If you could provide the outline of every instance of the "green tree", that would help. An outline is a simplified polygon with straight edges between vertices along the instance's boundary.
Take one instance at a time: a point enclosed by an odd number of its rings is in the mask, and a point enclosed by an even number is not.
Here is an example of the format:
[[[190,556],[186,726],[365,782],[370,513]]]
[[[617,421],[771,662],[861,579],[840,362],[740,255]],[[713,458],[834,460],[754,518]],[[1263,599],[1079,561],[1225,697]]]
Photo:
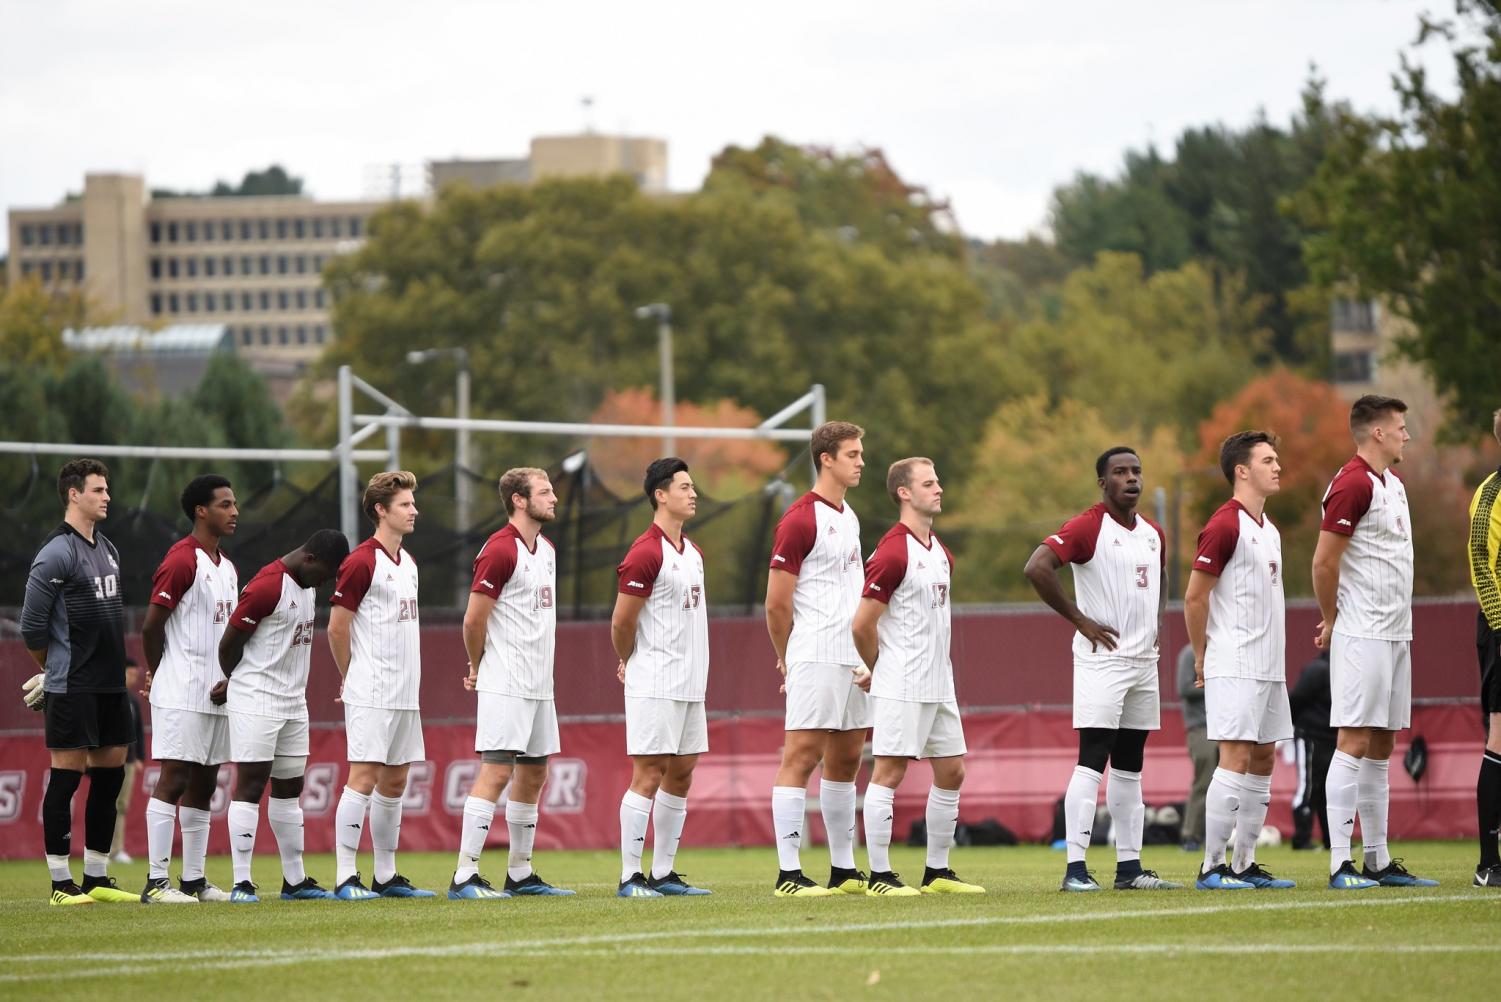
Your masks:
[[[1501,325],[1501,244],[1497,229],[1501,214],[1501,13],[1490,0],[1459,0],[1457,19],[1443,23],[1422,18],[1417,46],[1437,38],[1449,44],[1458,82],[1458,94],[1451,102],[1435,93],[1421,64],[1405,57],[1393,83],[1401,109],[1393,116],[1359,117],[1347,110],[1334,121],[1334,138],[1315,176],[1295,202],[1300,219],[1311,232],[1304,245],[1307,264],[1318,282],[1379,300],[1413,325],[1410,333],[1398,339],[1398,351],[1425,366],[1439,391],[1448,397],[1455,434],[1467,438],[1470,429],[1487,427],[1501,380],[1501,355],[1495,348]]]
[[[289,174],[282,166],[274,164],[264,170],[249,170],[238,185],[232,185],[221,180],[217,182],[209,194],[215,197],[239,196],[298,195],[303,193],[303,179]]]

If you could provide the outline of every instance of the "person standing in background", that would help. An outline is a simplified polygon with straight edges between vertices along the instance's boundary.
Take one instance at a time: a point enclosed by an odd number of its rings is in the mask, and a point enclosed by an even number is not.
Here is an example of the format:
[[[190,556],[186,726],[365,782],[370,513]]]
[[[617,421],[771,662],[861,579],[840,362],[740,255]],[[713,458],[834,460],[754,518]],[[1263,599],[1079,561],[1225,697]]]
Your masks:
[[[1331,848],[1325,791],[1325,778],[1336,746],[1337,732],[1329,725],[1331,701],[1328,651],[1321,652],[1304,667],[1289,695],[1295,728],[1295,750],[1299,781],[1293,803],[1294,831],[1292,847],[1299,850],[1316,848],[1312,838],[1315,817],[1319,823],[1325,850]]]
[[[1185,645],[1178,655],[1176,681],[1183,717],[1186,745],[1193,770],[1193,778],[1183,817],[1181,845],[1184,851],[1195,852],[1202,850],[1205,833],[1205,798],[1218,761],[1217,744],[1207,738],[1207,726],[1203,689],[1197,687],[1192,645]]]

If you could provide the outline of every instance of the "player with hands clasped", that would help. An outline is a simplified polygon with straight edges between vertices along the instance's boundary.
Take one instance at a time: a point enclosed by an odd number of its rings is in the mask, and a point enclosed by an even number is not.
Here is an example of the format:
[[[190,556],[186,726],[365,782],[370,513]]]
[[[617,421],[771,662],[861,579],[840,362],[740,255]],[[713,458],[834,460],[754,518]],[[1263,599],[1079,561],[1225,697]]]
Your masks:
[[[1068,865],[1061,891],[1094,892],[1101,888],[1086,867],[1086,852],[1092,837],[1099,791],[1107,761],[1111,771],[1106,801],[1115,831],[1117,862],[1114,885],[1117,890],[1168,890],[1182,887],[1140,867],[1144,812],[1141,777],[1147,735],[1160,727],[1158,631],[1164,602],[1165,538],[1159,526],[1135,511],[1143,491],[1142,464],[1134,448],[1118,445],[1101,454],[1094,465],[1103,500],[1064,524],[1032,553],[1023,572],[1043,600],[1073,625],[1073,725],[1079,731],[1080,755],[1064,797]],[[1076,601],[1069,600],[1056,573],[1066,562],[1073,566]]]
[[[515,895],[562,896],[575,893],[549,884],[533,871],[532,854],[538,827],[538,806],[547,775],[548,757],[561,751],[553,685],[556,626],[556,555],[552,543],[541,534],[541,527],[556,518],[557,496],[545,470],[519,467],[502,474],[497,485],[509,521],[488,539],[475,559],[473,581],[463,624],[463,637],[470,664],[464,688],[477,692],[475,748],[482,761],[464,806],[459,855],[447,896],[456,900],[491,900]],[[508,797],[504,814],[509,836],[509,856],[503,889],[496,890],[479,872],[479,862],[503,789]]]
[[[859,483],[864,464],[861,427],[845,422],[827,422],[813,431],[810,448],[818,473],[813,489],[784,512],[773,539],[765,606],[767,625],[786,695],[785,736],[782,759],[772,790],[772,815],[780,868],[773,892],[777,897],[826,896],[832,892],[863,893],[867,883],[854,861],[856,794],[855,784],[871,719],[869,697],[859,684],[868,676],[849,631],[864,583],[859,520],[845,495]],[[806,788],[815,768],[822,767],[818,796],[832,862],[827,888],[802,874],[800,857],[805,821]]]
[[[864,822],[870,869],[867,896],[915,896],[920,891],[902,883],[889,860],[896,791],[912,759],[927,759],[934,777],[926,805],[927,855],[921,893],[980,894],[985,888],[962,881],[949,866],[949,854],[954,843],[967,748],[955,696],[951,650],[951,587],[954,558],[932,530],[934,517],[941,512],[943,490],[931,459],[914,456],[891,464],[885,485],[900,512],[900,520],[884,535],[866,565],[863,593],[852,624],[852,639],[871,675],[862,681],[872,692],[874,770],[864,800]]]
[[[622,869],[618,897],[710,894],[675,871],[674,863],[686,817],[687,798],[698,757],[708,749],[705,698],[709,664],[707,613],[703,554],[683,533],[683,524],[697,513],[697,493],[686,463],[678,457],[655,459],[647,468],[643,488],[654,513],[652,525],[633,543],[617,569],[618,592],[611,622],[611,641],[618,658],[616,676],[624,685],[627,750],[633,761],[633,776],[620,805]],[[648,820],[653,828],[653,861],[649,880],[641,870]]]

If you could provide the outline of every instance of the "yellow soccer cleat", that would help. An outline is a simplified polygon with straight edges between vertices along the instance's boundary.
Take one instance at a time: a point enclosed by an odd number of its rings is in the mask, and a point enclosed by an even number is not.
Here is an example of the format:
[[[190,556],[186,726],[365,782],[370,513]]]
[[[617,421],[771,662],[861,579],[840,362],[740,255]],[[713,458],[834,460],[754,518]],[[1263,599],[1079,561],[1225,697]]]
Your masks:
[[[121,890],[113,877],[92,877],[85,875],[81,891],[93,900],[102,903],[140,903],[140,895]]]
[[[986,894],[984,887],[964,882],[951,869],[933,869],[929,868],[925,874],[921,890],[925,894]]]
[[[89,896],[75,883],[69,881],[60,885],[54,883],[50,897],[50,905],[57,906],[92,905],[96,900]]]
[[[865,895],[875,897],[919,896],[920,892],[916,889],[902,883],[896,873],[888,871],[883,873],[873,871],[869,876]]]
[[[865,874],[857,869],[833,869],[827,886],[832,893],[843,894],[863,895],[867,889],[867,879]]]
[[[774,896],[779,898],[798,897],[817,897],[832,896],[837,892],[817,884],[799,871],[782,871],[774,890]]]

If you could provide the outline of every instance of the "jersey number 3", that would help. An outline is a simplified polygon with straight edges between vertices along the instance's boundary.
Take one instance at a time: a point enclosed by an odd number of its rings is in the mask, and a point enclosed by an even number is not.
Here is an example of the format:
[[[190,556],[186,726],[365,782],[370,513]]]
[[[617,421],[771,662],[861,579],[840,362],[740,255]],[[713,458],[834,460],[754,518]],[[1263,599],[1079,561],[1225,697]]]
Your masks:
[[[1145,589],[1149,587],[1149,573],[1150,565],[1136,565],[1135,569],[1136,581],[1137,588]]]

